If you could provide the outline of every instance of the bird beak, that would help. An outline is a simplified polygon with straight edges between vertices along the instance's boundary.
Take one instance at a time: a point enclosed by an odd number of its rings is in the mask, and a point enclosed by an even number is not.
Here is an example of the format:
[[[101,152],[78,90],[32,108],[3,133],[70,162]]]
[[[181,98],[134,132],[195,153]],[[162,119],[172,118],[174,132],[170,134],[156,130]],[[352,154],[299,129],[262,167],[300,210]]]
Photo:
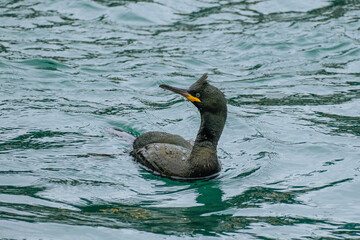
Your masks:
[[[178,88],[163,84],[159,86],[161,88],[172,91],[185,97],[192,102],[201,102],[199,98],[193,96],[185,89]]]

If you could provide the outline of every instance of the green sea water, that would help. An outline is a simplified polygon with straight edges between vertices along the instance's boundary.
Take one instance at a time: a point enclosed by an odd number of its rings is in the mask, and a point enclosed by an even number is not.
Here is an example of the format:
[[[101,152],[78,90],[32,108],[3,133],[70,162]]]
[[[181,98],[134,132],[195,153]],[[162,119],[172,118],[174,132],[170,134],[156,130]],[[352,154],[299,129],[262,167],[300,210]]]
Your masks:
[[[1,0],[0,5],[0,239],[360,239],[360,0],[320,0],[316,1],[248,0],[235,1],[187,0],[172,1],[154,0],[135,1],[99,0],[23,0]],[[199,113],[186,99],[159,88],[160,83],[184,88],[189,86],[206,71],[209,76],[209,81],[224,92],[228,102],[228,119],[218,147],[222,170],[216,178],[204,181],[184,182],[158,177],[141,169],[129,155],[131,144],[109,133],[108,129],[119,128],[136,135],[150,131],[163,131],[181,135],[187,139],[194,139],[200,123]]]

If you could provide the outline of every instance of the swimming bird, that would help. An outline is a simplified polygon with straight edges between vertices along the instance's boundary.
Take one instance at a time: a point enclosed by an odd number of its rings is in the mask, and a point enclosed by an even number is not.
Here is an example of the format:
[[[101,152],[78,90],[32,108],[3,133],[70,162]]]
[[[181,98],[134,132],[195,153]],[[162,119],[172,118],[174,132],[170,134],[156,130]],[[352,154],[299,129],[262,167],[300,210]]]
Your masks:
[[[183,89],[163,84],[158,87],[165,89],[181,95],[191,101],[199,111],[201,116],[201,122],[194,145],[180,136],[163,132],[148,132],[136,138],[133,144],[133,149],[131,153],[135,160],[147,169],[162,176],[171,178],[196,179],[208,177],[217,174],[221,169],[221,165],[218,159],[217,152],[217,148],[218,142],[223,130],[227,116],[227,111],[226,100],[222,92],[207,81],[207,74],[205,74],[187,89]]]

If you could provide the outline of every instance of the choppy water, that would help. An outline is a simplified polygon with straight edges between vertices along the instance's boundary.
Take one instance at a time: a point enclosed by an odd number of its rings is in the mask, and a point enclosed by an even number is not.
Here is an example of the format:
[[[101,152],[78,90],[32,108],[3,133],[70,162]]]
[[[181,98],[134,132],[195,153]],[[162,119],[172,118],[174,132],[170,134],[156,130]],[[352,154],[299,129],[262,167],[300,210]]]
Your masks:
[[[253,1],[181,1],[49,0],[0,1],[0,239],[209,239],[219,237],[226,239],[360,239],[360,3],[356,0],[302,1],[261,0]],[[118,127],[135,134],[153,130],[177,133],[189,139],[194,138],[199,124],[199,115],[194,107],[181,97],[157,88],[161,82],[185,88],[207,71],[210,81],[224,92],[228,100],[228,119],[218,150],[224,168],[217,178],[208,181],[180,182],[155,176],[140,169],[128,155],[129,144],[108,133],[107,128]]]

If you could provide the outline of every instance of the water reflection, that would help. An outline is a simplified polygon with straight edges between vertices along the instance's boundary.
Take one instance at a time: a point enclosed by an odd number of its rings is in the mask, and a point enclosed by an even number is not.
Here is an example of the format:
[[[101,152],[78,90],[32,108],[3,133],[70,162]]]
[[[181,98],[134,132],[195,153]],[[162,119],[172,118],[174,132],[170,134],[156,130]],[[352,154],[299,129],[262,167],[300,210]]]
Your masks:
[[[31,222],[42,222],[71,223],[77,225],[98,226],[114,228],[126,227],[130,224],[140,230],[149,230],[163,234],[176,233],[180,234],[184,233],[193,234],[216,235],[240,230],[251,229],[251,225],[255,223],[266,223],[274,226],[311,224],[320,223],[331,228],[336,227],[336,233],[342,228],[347,229],[348,234],[356,233],[358,224],[333,224],[321,219],[290,216],[240,216],[235,209],[261,208],[267,203],[274,204],[278,203],[289,204],[304,204],[296,199],[302,194],[323,189],[352,180],[353,179],[345,179],[324,186],[287,191],[270,188],[258,187],[247,190],[239,195],[223,200],[223,193],[221,189],[222,181],[200,182],[192,183],[189,187],[198,191],[196,201],[200,206],[188,207],[166,207],[162,208],[152,207],[147,207],[148,203],[144,205],[132,206],[109,202],[103,205],[95,205],[88,201],[88,206],[78,206],[74,205],[62,208],[47,206],[47,200],[38,197],[38,193],[46,189],[39,187],[21,187],[1,186],[2,198],[6,195],[28,196],[31,202],[36,201],[40,204],[2,202],[0,206],[4,209],[14,209],[9,211],[2,211],[1,219],[13,219]]]

